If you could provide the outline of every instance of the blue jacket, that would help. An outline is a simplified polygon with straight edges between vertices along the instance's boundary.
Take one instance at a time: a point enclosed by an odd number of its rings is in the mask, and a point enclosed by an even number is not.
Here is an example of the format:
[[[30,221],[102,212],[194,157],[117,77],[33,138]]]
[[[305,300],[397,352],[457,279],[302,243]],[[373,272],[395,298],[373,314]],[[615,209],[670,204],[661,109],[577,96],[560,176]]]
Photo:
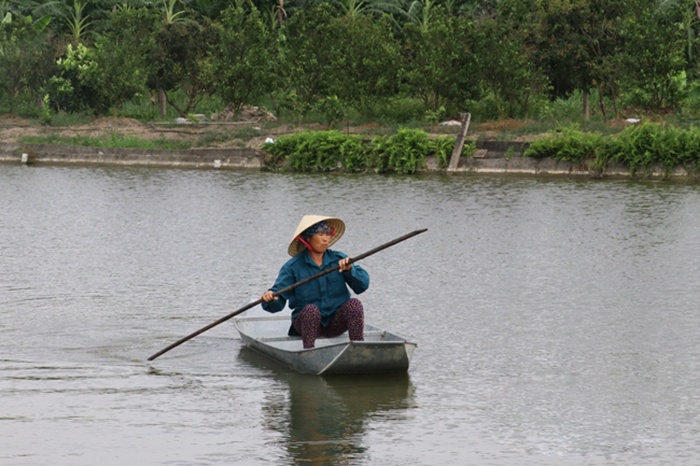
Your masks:
[[[346,272],[331,272],[285,293],[278,295],[278,299],[262,304],[263,309],[272,313],[281,311],[287,302],[292,310],[292,318],[296,317],[306,304],[314,304],[320,309],[323,326],[328,326],[338,308],[351,297],[348,287],[358,295],[369,288],[369,274],[359,265],[353,264],[351,270]],[[323,257],[323,262],[320,267],[313,261],[307,250],[302,251],[284,264],[280,270],[276,282],[270,290],[276,292],[326,269],[336,267],[341,259],[347,257],[343,252],[327,249]]]

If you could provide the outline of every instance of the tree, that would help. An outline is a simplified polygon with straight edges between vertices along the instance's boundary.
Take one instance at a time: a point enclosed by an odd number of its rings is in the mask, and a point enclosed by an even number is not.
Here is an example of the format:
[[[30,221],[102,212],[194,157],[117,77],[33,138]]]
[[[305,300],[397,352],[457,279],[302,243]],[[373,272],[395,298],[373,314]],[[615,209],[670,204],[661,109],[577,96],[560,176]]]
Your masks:
[[[475,50],[477,65],[476,70],[484,89],[488,89],[493,95],[500,118],[527,115],[530,96],[536,92],[542,92],[546,87],[546,79],[533,61],[533,48],[528,44],[533,26],[533,17],[536,13],[532,3],[505,0],[498,3],[492,11],[483,10],[475,27],[477,31],[477,44]]]
[[[442,108],[447,114],[463,110],[469,100],[478,95],[478,75],[474,52],[475,38],[473,24],[468,19],[449,16],[442,8],[431,11],[431,20],[427,23],[408,23],[403,28],[404,44],[403,52],[404,68],[402,79],[404,90],[407,94],[420,97],[426,110],[436,112]]]
[[[40,90],[53,72],[55,66],[47,30],[48,18],[43,18],[35,22],[29,17],[13,15],[8,16],[8,11],[0,24],[0,101],[4,100],[8,106],[10,112],[15,112],[18,102],[25,100],[32,102],[41,102],[42,98]]]
[[[367,17],[342,16],[334,19],[331,23],[337,33],[332,36],[338,40],[334,43],[326,42],[327,52],[332,59],[328,73],[334,75],[329,81],[337,86],[328,91],[355,108],[366,116],[371,114],[374,107],[384,99],[396,94],[399,82],[398,75],[401,68],[401,59],[399,43],[393,36],[390,23],[385,19],[374,21]]]
[[[552,97],[568,96],[573,90],[581,90],[584,95],[584,119],[589,117],[588,97],[591,89],[598,88],[601,93],[606,88],[615,89],[615,64],[623,52],[620,33],[622,20],[628,13],[628,2],[624,0],[611,2],[607,0],[544,0],[539,3],[540,27],[535,36],[537,50],[535,57],[552,85],[551,92]]]
[[[162,91],[168,104],[176,110],[180,116],[185,116],[194,110],[204,97],[212,94],[215,89],[210,53],[216,42],[216,32],[209,20],[204,19],[201,24],[193,21],[184,21],[166,24],[159,29],[155,37],[155,43],[156,47],[152,56],[152,71],[149,82],[152,88]],[[179,89],[185,94],[186,98],[184,105],[178,103],[169,96],[171,92]]]
[[[274,64],[276,45],[273,34],[265,24],[259,11],[253,7],[248,11],[240,7],[231,7],[222,12],[220,23],[213,25],[218,37],[216,43],[212,49],[211,64],[217,93],[226,104],[230,106],[237,115],[245,104],[252,104],[270,92],[275,86]]]
[[[631,96],[633,103],[657,110],[677,108],[681,102],[686,70],[685,49],[686,38],[681,16],[692,13],[686,9],[670,9],[660,8],[655,4],[639,1],[633,13],[628,17],[623,26],[622,33],[628,45],[623,63],[625,67],[625,82],[624,87]]]
[[[97,115],[104,115],[112,108],[120,105],[136,96],[147,92],[146,82],[149,72],[150,61],[155,45],[153,33],[157,19],[154,14],[145,9],[116,10],[109,18],[102,34],[98,35],[93,47],[83,44],[69,45],[64,56],[58,61],[59,71],[51,80],[50,93],[53,104],[59,109],[71,112],[90,110]]]
[[[330,45],[338,43],[338,32],[333,23],[338,13],[328,4],[322,4],[315,7],[299,11],[284,23],[281,33],[285,40],[282,44],[282,61],[279,65],[289,80],[290,90],[295,94],[288,98],[293,101],[294,110],[304,115],[319,101],[327,96],[333,96],[341,85],[338,81],[338,75],[332,72],[334,65],[334,58],[328,53]]]

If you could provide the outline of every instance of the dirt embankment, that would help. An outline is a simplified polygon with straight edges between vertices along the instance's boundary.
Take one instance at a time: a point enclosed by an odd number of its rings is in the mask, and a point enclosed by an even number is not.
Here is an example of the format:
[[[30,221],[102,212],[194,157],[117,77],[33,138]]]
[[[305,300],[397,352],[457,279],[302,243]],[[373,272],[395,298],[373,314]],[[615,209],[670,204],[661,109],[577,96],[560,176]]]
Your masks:
[[[0,143],[19,143],[22,137],[35,136],[47,137],[54,135],[62,138],[83,137],[108,137],[114,135],[138,138],[144,140],[158,140],[185,141],[197,148],[260,148],[267,138],[276,138],[281,135],[304,130],[326,130],[322,125],[295,125],[250,121],[170,124],[158,123],[143,123],[133,118],[100,118],[86,124],[70,126],[46,126],[19,117],[0,115]],[[497,139],[503,131],[511,131],[526,125],[526,121],[511,120],[470,125],[468,139]],[[375,124],[338,127],[343,132],[372,135],[385,133],[390,130]],[[437,125],[426,130],[433,136],[442,135],[457,135],[461,127],[454,121],[452,125]],[[534,135],[512,138],[516,141],[530,141]]]
[[[113,135],[137,138],[143,140],[158,140],[187,141],[198,147],[224,148],[229,147],[245,147],[249,144],[261,144],[265,138],[261,136],[258,142],[254,136],[243,139],[234,135],[246,126],[256,126],[252,123],[207,125],[203,124],[147,124],[131,118],[99,118],[87,124],[70,126],[44,126],[19,117],[0,116],[0,143],[18,143],[24,137],[36,136],[47,137],[54,135],[61,138],[86,137],[108,137]]]

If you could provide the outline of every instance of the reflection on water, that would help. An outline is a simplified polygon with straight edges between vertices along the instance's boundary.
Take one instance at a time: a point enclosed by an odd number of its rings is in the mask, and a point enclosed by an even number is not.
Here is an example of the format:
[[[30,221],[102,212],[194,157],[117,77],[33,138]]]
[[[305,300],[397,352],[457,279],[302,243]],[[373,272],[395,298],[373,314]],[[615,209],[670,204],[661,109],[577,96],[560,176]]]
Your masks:
[[[399,412],[407,409],[412,402],[412,387],[408,373],[399,373],[375,376],[329,376],[323,377],[294,373],[255,351],[243,346],[238,357],[245,362],[265,369],[265,376],[284,384],[288,388],[286,397],[282,399],[275,397],[267,400],[262,408],[267,426],[283,434],[283,441],[290,458],[296,464],[329,465],[341,465],[358,464],[366,451],[364,432],[368,420],[374,416],[390,416],[393,411]]]

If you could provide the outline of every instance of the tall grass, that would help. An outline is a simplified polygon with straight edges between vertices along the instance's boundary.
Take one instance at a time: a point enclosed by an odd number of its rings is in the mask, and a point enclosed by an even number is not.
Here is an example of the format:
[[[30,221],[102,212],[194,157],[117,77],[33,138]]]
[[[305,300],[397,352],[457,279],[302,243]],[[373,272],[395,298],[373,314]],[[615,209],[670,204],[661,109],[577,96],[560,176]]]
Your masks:
[[[108,148],[160,149],[180,150],[192,148],[192,143],[184,141],[176,141],[168,140],[162,137],[155,139],[147,140],[132,136],[121,135],[116,133],[111,134],[103,137],[85,136],[79,136],[65,137],[56,135],[40,136],[28,136],[21,138],[21,142],[25,144],[45,144],[75,146]]]

